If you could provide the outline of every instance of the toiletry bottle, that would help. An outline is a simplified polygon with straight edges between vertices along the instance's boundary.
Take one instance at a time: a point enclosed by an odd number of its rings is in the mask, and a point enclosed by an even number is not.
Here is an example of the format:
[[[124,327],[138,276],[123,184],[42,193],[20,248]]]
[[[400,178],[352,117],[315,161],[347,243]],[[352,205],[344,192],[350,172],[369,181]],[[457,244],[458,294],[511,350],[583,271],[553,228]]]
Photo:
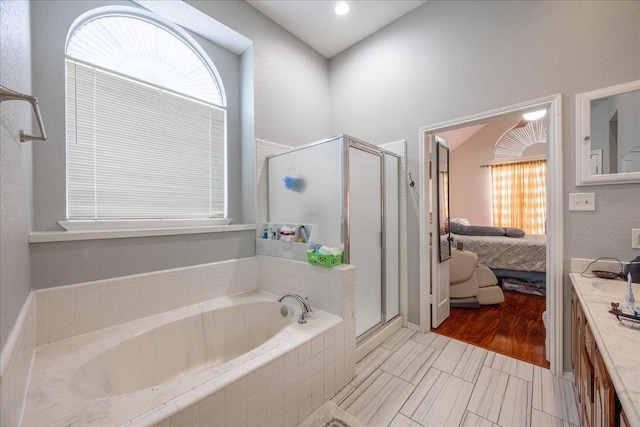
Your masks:
[[[625,296],[623,302],[623,306],[628,308],[632,310],[635,305],[635,300],[632,289],[632,278],[631,273],[628,273],[627,276],[628,281],[627,284],[627,288]]]
[[[304,225],[301,225],[299,229],[300,235],[302,236],[304,243],[307,243],[309,240],[309,235]]]

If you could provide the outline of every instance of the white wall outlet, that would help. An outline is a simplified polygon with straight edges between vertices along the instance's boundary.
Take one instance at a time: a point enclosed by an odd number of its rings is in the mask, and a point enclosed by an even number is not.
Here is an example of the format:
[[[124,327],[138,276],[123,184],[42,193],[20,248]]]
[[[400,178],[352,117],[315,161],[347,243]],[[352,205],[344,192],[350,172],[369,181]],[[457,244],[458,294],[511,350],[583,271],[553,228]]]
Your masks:
[[[640,249],[640,229],[632,229],[632,248],[636,249]]]
[[[569,193],[569,211],[595,211],[595,193]]]

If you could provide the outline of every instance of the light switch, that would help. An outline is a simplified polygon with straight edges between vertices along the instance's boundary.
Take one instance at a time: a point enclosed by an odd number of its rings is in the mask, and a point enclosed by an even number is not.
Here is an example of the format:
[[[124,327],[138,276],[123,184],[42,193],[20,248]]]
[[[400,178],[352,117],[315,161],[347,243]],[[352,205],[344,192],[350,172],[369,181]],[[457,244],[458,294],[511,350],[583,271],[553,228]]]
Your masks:
[[[595,211],[595,193],[569,193],[569,211]]]
[[[632,229],[632,248],[639,249],[640,249],[640,229]]]

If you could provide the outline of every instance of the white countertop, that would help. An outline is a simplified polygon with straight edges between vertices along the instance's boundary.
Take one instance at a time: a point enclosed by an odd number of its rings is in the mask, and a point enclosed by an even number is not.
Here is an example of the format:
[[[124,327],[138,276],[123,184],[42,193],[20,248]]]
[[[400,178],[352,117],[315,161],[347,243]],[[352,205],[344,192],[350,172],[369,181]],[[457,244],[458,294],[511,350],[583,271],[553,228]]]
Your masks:
[[[600,286],[606,289],[610,284],[612,289],[615,281],[621,284],[624,282],[595,278],[586,278],[577,273],[571,273],[569,276],[585,314],[586,319],[589,325],[619,399],[631,425],[640,427],[640,328],[621,325],[613,314],[608,313],[611,302],[621,302],[624,294],[619,295],[607,292],[595,286]],[[634,293],[637,303],[640,298],[640,293],[636,292],[634,287]]]

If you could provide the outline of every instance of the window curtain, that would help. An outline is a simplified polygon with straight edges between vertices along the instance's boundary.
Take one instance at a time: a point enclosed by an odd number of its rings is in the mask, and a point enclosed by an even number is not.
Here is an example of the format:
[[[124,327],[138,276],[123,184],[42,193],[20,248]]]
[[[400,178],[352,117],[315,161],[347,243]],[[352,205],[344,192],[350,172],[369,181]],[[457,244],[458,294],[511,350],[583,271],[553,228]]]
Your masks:
[[[492,188],[492,207],[493,225],[499,227],[515,227],[520,228],[528,234],[535,234],[540,235],[545,234],[546,204],[546,161],[542,160],[491,166]]]

